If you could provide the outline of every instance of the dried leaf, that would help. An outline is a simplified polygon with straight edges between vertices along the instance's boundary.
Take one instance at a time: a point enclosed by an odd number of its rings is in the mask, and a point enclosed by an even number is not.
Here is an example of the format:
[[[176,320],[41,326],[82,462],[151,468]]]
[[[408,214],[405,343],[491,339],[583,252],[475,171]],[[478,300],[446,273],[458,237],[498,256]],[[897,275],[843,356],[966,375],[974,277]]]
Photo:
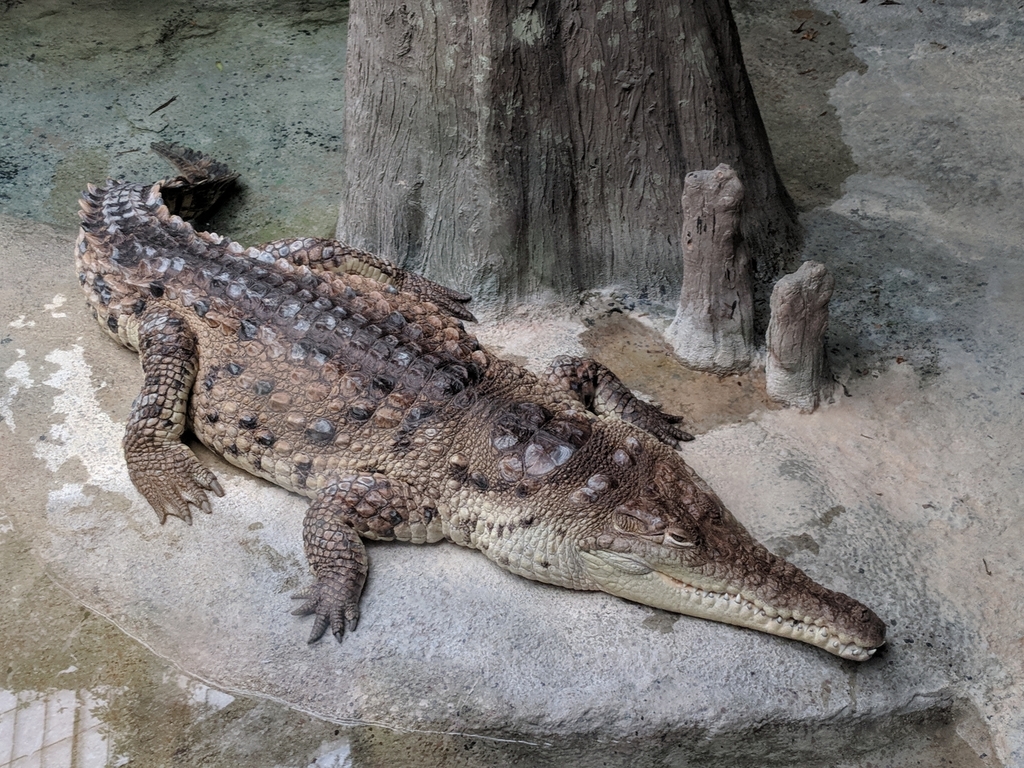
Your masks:
[[[148,115],[151,116],[156,113],[165,108],[174,102],[178,97],[178,95],[175,95],[157,107]]]

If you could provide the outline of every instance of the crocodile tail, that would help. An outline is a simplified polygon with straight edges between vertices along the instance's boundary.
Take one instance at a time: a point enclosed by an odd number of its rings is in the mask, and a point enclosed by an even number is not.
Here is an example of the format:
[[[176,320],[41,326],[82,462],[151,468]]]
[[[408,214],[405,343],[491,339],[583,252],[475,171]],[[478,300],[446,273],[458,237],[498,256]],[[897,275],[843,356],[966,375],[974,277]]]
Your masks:
[[[158,182],[162,198],[170,213],[178,215],[184,219],[198,222],[204,220],[235,186],[238,174],[233,172],[224,164],[201,152],[177,144],[155,143],[150,147],[175,167],[179,175]]]

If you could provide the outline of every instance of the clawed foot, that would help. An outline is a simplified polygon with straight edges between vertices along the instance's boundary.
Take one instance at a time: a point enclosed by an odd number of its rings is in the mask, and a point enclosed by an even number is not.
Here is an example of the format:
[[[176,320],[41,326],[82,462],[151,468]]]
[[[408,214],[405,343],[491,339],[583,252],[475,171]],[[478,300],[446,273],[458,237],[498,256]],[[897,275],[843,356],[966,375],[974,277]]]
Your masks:
[[[674,448],[678,448],[680,443],[693,440],[693,436],[680,427],[683,417],[670,414],[640,399],[613,373],[605,366],[591,359],[584,359],[567,356],[559,356],[553,362],[547,379],[551,384],[573,394],[592,412],[606,419],[619,419],[647,432],[660,441]]]
[[[307,600],[300,607],[292,611],[293,615],[302,616],[315,614],[316,618],[307,642],[311,644],[320,639],[329,626],[337,641],[341,642],[346,631],[355,631],[359,617],[358,601],[362,586],[354,584],[352,579],[339,574],[330,574],[326,578],[322,578],[312,585],[293,594],[291,598]]]
[[[694,440],[694,436],[682,429],[681,424],[683,417],[666,413],[658,407],[634,397],[624,408],[620,416],[623,420],[646,431],[662,442],[674,448],[678,448],[680,443]]]
[[[402,284],[403,289],[414,293],[421,298],[431,302],[450,315],[458,319],[475,322],[476,318],[464,305],[473,298],[469,295],[439,284],[418,274],[402,270],[404,276]]]
[[[188,447],[180,443],[167,445],[155,445],[137,446],[136,450],[125,452],[130,478],[135,486],[156,511],[161,523],[165,523],[168,516],[178,517],[188,524],[192,523],[191,506],[209,514],[213,511],[206,491],[211,491],[219,497],[224,496],[224,491],[213,472],[200,463]]]

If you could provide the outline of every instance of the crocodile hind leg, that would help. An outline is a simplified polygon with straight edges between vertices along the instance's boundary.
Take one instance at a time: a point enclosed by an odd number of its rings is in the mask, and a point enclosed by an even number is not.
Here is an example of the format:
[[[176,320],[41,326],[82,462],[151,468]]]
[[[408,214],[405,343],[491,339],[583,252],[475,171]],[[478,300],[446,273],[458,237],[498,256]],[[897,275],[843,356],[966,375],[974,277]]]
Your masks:
[[[170,514],[191,523],[191,506],[208,513],[212,510],[206,491],[222,496],[224,492],[213,473],[199,462],[189,448],[180,441],[185,427],[188,400],[198,365],[196,336],[180,318],[169,312],[160,311],[141,317],[138,331],[138,347],[144,375],[143,387],[135,401],[127,424],[123,447],[130,478],[135,486],[156,511],[162,524]]]
[[[276,258],[283,258],[297,266],[306,266],[316,271],[339,274],[359,274],[431,302],[450,315],[462,320],[475,321],[475,317],[463,305],[471,300],[471,296],[436,283],[420,275],[402,268],[383,258],[334,240],[314,238],[282,239],[252,248],[246,253],[257,256],[267,254]]]
[[[157,142],[150,145],[152,149],[176,168],[178,176],[159,181],[161,196],[170,213],[191,221],[200,221],[206,218],[220,202],[223,197],[231,192],[238,178],[226,165],[201,152],[180,145]]]
[[[340,643],[345,631],[355,630],[359,616],[359,601],[368,571],[368,561],[362,538],[390,541],[396,539],[416,543],[435,542],[442,538],[440,521],[433,507],[423,505],[406,485],[379,474],[359,474],[342,478],[323,490],[312,502],[304,518],[303,531],[304,549],[317,581],[313,585],[294,594],[294,598],[307,600],[292,614],[316,616],[308,642],[316,642],[329,627]]]
[[[548,375],[548,381],[553,385],[570,393],[590,410],[602,418],[622,420],[646,431],[662,442],[676,448],[680,442],[692,440],[693,436],[681,428],[682,417],[666,413],[659,408],[640,399],[605,366],[591,359],[560,356],[554,360]]]

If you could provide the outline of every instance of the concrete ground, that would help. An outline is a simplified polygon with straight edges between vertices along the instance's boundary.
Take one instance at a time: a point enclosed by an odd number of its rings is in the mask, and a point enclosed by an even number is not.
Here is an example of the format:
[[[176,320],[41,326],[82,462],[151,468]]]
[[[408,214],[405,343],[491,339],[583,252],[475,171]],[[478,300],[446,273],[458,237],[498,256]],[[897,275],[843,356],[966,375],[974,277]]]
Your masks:
[[[130,487],[119,452],[120,431],[139,382],[137,361],[94,329],[78,295],[70,257],[77,190],[112,174],[154,180],[166,171],[146,149],[153,140],[182,140],[232,164],[249,186],[212,225],[246,244],[289,234],[329,234],[343,172],[344,7],[328,3],[129,3],[101,8],[56,1],[0,5],[0,408],[1,430],[0,619],[0,766],[834,765],[1024,766],[1024,576],[1022,502],[1024,219],[1024,16],[1015,2],[734,2],[747,61],[784,179],[803,209],[805,257],[825,262],[837,279],[830,348],[846,394],[810,417],[767,405],[757,375],[719,379],[685,372],[658,337],[671,308],[645,306],[628,296],[594,296],[575,315],[534,307],[478,328],[484,342],[533,367],[562,351],[594,353],[640,390],[690,418],[699,437],[683,454],[761,540],[821,580],[872,605],[890,626],[889,646],[860,667],[786,641],[676,616],[598,595],[576,594],[520,580],[455,547],[374,546],[361,628],[343,644],[304,644],[308,624],[287,615],[290,592],[306,580],[298,534],[303,502],[200,453],[228,490],[209,518],[163,526]]]

